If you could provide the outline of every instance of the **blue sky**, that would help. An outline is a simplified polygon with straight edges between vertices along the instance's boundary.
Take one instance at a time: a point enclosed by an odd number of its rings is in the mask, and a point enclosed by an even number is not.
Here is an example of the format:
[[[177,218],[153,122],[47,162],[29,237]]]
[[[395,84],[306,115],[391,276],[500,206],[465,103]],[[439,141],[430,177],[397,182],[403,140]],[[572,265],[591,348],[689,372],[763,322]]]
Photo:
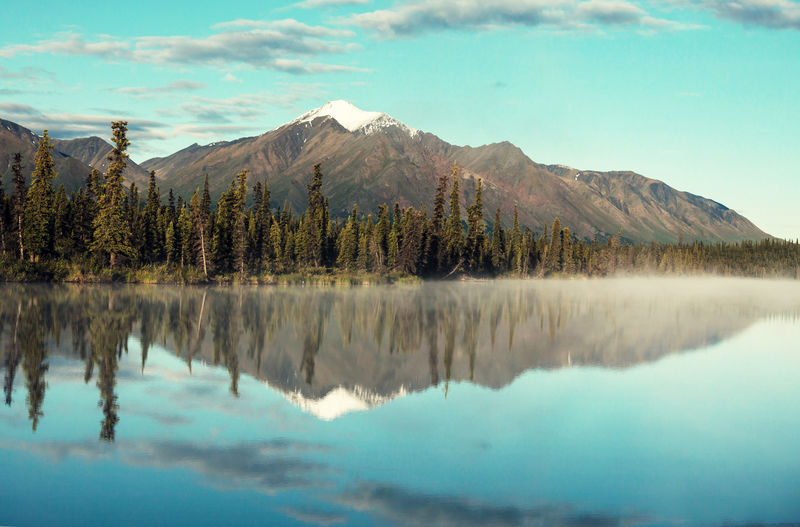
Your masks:
[[[307,0],[297,3],[232,0],[199,6],[196,2],[145,2],[38,2],[36,10],[21,2],[5,5],[0,31],[0,116],[61,138],[91,135],[109,136],[109,120],[123,118],[130,120],[131,156],[137,161],[171,153],[190,144],[261,134],[331,99],[348,99],[362,109],[384,111],[413,127],[434,133],[451,143],[477,145],[509,139],[536,161],[598,170],[627,169],[664,181],[671,186],[715,199],[740,212],[772,235],[800,238],[800,212],[795,208],[800,187],[800,2],[793,0],[478,0]]]

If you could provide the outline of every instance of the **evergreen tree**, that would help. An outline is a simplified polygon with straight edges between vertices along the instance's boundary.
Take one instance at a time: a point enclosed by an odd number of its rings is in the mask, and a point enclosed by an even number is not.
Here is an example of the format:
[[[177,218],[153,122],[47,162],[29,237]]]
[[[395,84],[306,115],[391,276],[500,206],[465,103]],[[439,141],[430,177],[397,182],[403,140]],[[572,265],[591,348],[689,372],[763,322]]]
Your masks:
[[[173,222],[169,222],[166,229],[165,238],[165,244],[166,262],[168,267],[172,261],[172,256],[174,255],[176,248],[176,238],[174,224]]]
[[[145,206],[144,219],[144,234],[145,238],[144,245],[144,255],[145,261],[152,263],[160,260],[161,246],[161,242],[159,234],[158,215],[161,206],[159,194],[159,189],[156,183],[155,172],[151,170]]]
[[[273,218],[270,228],[268,245],[271,245],[272,263],[271,267],[273,271],[279,271],[282,269],[283,253],[283,247],[284,247],[280,225],[277,219]]]
[[[181,267],[191,264],[192,258],[192,249],[194,245],[194,239],[192,229],[192,223],[190,214],[188,208],[184,202],[181,207],[178,221],[180,236],[180,241],[181,245],[180,250],[180,263]]]
[[[299,249],[303,265],[319,268],[323,263],[323,244],[327,237],[327,207],[321,191],[322,185],[321,163],[314,165],[314,172],[311,184],[307,186],[308,196],[308,206],[304,220],[301,225]]]
[[[358,269],[362,271],[370,271],[372,266],[371,248],[373,233],[373,228],[372,217],[370,214],[359,230],[359,238],[357,262]]]
[[[53,212],[54,223],[53,224],[53,246],[55,253],[58,257],[65,258],[71,256],[72,248],[72,241],[71,232],[73,220],[71,212],[71,206],[65,190],[64,186],[60,185],[54,199]]]
[[[130,241],[133,250],[137,260],[144,258],[144,250],[146,242],[146,226],[139,192],[135,182],[131,182],[128,196],[128,221],[131,234]]]
[[[127,165],[127,148],[130,144],[126,136],[127,130],[127,121],[116,121],[111,123],[113,148],[108,157],[109,163],[102,192],[99,201],[99,210],[94,222],[94,239],[92,245],[92,250],[97,253],[108,254],[111,267],[115,267],[119,256],[131,258],[135,256],[130,240],[130,229],[124,213],[125,194],[123,184],[124,179],[123,172]]]
[[[493,271],[496,273],[502,273],[505,269],[505,259],[504,234],[501,222],[500,210],[499,207],[496,211],[492,236],[491,253],[491,260]]]
[[[245,274],[245,269],[247,246],[247,230],[245,209],[245,205],[247,194],[247,175],[248,171],[245,169],[237,175],[237,184],[232,203],[232,240],[233,262],[237,272],[243,277]]]
[[[273,244],[268,243],[271,233],[272,222],[271,194],[267,184],[265,182],[263,185],[261,201],[258,211],[258,224],[260,232],[259,236],[261,240],[261,249],[260,256],[261,260],[267,262],[274,259]]]
[[[13,184],[14,192],[12,198],[13,206],[12,206],[14,218],[14,228],[17,233],[17,240],[20,260],[24,260],[25,256],[25,252],[23,235],[24,231],[24,213],[28,190],[25,181],[22,171],[22,157],[21,153],[15,153],[13,157],[12,170]]]
[[[518,272],[520,271],[522,256],[522,234],[520,229],[517,204],[514,207],[514,212],[510,243],[508,249],[508,254],[509,268]]]
[[[197,262],[202,268],[204,276],[208,277],[210,255],[209,257],[208,221],[208,217],[204,215],[204,211],[199,199],[199,188],[194,193],[190,203],[190,217],[195,243],[194,248]]]
[[[401,272],[412,274],[418,273],[421,269],[421,265],[424,261],[423,255],[424,241],[424,227],[425,219],[423,214],[410,207],[405,210],[403,225],[402,242],[398,252],[396,265]]]
[[[483,257],[482,253],[484,233],[482,195],[482,180],[479,178],[474,202],[468,208],[468,231],[465,249],[468,267],[473,271],[481,269],[483,262]]]
[[[0,255],[4,256],[6,253],[8,248],[6,239],[8,226],[8,201],[5,194],[4,185],[2,179],[2,174],[0,174]]]
[[[234,270],[234,257],[233,246],[236,200],[236,180],[232,180],[228,190],[222,193],[218,202],[214,216],[213,229],[211,244],[211,253],[215,268],[219,272],[228,273]]]
[[[446,193],[449,176],[444,172],[438,179],[436,191],[434,197],[433,215],[431,219],[431,226],[428,247],[426,248],[427,258],[430,272],[439,272],[442,268],[442,260],[444,256],[444,248],[442,244],[442,240],[444,231],[444,218],[446,198]]]
[[[359,247],[359,240],[357,219],[357,208],[355,205],[352,212],[348,219],[347,224],[342,230],[339,237],[339,251],[337,261],[337,265],[346,271],[352,271],[356,266]]]
[[[575,272],[573,260],[573,249],[571,241],[571,234],[569,228],[566,227],[561,230],[561,266],[563,272],[571,274]]]
[[[375,268],[381,272],[386,269],[389,249],[389,235],[391,228],[388,206],[384,204],[379,206],[378,211],[378,221],[375,227],[374,238],[373,256]]]
[[[563,235],[559,218],[555,218],[551,230],[552,236],[549,248],[548,249],[545,272],[561,272],[562,268],[562,237]]]
[[[452,271],[458,268],[461,263],[462,257],[464,250],[464,238],[462,225],[461,223],[459,195],[459,170],[455,162],[452,170],[453,184],[450,195],[450,214],[447,219],[444,229],[443,237],[444,251],[444,257],[442,260],[446,271]]]
[[[53,235],[53,207],[54,193],[51,181],[56,177],[54,162],[52,155],[53,146],[45,129],[39,143],[34,159],[34,167],[31,184],[25,201],[24,216],[24,231],[23,240],[31,261],[37,260],[48,253],[52,249]]]

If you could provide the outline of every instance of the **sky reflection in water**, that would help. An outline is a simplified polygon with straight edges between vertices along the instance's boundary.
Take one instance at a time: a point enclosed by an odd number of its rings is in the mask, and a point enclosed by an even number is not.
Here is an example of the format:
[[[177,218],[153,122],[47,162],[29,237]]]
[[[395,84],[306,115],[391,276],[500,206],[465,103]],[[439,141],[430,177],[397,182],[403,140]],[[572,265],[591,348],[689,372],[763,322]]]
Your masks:
[[[0,493],[0,525],[198,524],[373,525],[774,525],[800,520],[800,414],[792,409],[800,394],[800,286],[795,283],[720,280],[610,281],[588,282],[522,282],[434,284],[406,288],[308,289],[0,286],[0,352],[10,404],[0,411],[0,468],[9,482]]]

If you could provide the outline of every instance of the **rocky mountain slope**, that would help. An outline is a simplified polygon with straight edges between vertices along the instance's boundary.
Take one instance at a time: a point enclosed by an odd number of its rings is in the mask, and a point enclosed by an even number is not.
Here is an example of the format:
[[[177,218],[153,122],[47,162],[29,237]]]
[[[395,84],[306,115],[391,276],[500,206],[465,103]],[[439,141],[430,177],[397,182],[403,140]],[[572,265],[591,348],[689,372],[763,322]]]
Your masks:
[[[516,203],[522,224],[541,232],[556,216],[578,236],[603,240],[621,230],[625,239],[638,242],[690,240],[733,241],[768,237],[747,219],[717,202],[671,188],[662,182],[630,172],[597,172],[535,163],[513,144],[505,142],[476,147],[451,145],[432,134],[416,130],[382,113],[361,111],[345,101],[333,101],[263,135],[202,146],[196,144],[167,157],[148,160],[141,165],[187,197],[202,183],[203,176],[208,173],[212,194],[219,195],[240,170],[248,169],[251,181],[266,181],[271,191],[273,206],[278,208],[286,199],[297,212],[305,209],[306,187],[314,164],[320,162],[325,175],[323,190],[330,198],[331,214],[344,218],[356,203],[360,210],[372,212],[382,203],[431,208],[437,177],[450,171],[455,161],[460,168],[464,204],[472,200],[478,178],[483,178],[486,219],[492,221],[495,209],[500,208],[504,223],[509,224]]]
[[[95,168],[104,173],[108,163],[106,157],[112,148],[109,143],[98,137],[89,137],[67,140],[53,139],[55,164],[57,175],[54,186],[64,185],[68,192],[74,190],[84,183],[91,169]],[[28,129],[14,122],[0,119],[0,172],[3,176],[3,184],[10,190],[11,168],[14,153],[20,152],[23,156],[23,173],[29,179],[34,166],[34,156],[40,137]],[[131,160],[124,174],[129,181],[134,181],[141,187],[149,182],[149,173]]]

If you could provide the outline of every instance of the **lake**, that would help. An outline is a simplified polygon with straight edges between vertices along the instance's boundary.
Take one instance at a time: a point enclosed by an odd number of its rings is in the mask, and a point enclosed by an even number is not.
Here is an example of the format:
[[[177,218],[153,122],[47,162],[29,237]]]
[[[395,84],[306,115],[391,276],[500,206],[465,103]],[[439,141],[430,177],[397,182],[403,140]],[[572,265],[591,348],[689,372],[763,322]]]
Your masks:
[[[800,520],[800,282],[689,278],[459,282],[361,288],[0,285],[0,346],[6,403],[0,412],[0,525],[222,525],[661,526],[786,525]]]

